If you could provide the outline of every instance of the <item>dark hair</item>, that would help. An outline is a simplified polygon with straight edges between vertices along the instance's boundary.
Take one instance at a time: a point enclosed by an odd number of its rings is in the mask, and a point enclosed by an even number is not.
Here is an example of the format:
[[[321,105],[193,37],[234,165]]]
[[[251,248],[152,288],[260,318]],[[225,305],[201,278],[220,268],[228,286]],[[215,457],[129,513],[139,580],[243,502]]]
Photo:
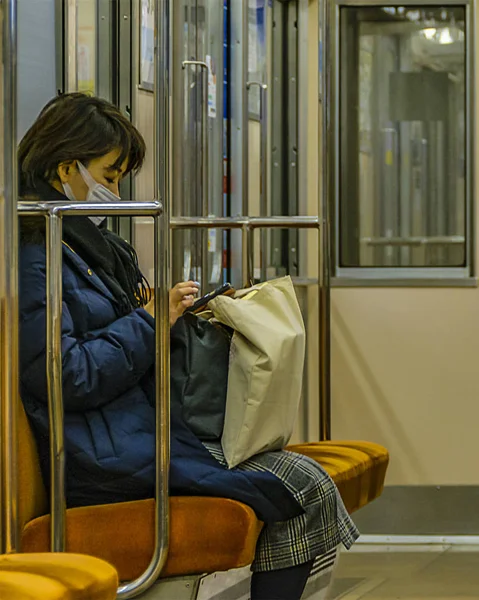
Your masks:
[[[116,149],[121,152],[114,166],[118,168],[127,160],[126,174],[139,171],[143,165],[146,149],[144,140],[139,132],[117,107],[102,99],[81,93],[71,93],[59,96],[49,102],[44,108],[35,122],[25,135],[19,145],[18,156],[21,189],[35,190],[35,181],[42,180],[50,182],[58,179],[57,168],[63,162],[78,160],[88,166],[91,160],[101,157]]]

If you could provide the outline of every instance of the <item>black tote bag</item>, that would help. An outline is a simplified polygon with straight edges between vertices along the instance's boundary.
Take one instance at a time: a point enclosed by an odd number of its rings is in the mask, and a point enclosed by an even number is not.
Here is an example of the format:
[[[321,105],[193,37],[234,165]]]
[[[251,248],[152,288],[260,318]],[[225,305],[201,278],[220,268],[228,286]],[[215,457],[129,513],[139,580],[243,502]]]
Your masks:
[[[192,432],[201,440],[209,441],[221,439],[223,430],[228,380],[229,352],[232,333],[225,327],[189,313],[185,313],[175,324],[171,330],[171,401],[181,413],[183,419]]]

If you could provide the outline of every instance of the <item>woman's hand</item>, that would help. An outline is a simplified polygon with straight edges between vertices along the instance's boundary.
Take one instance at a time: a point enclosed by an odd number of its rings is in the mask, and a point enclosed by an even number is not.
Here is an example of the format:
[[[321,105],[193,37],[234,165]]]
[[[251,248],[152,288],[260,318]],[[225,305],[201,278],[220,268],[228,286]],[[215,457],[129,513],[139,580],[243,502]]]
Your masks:
[[[173,326],[179,317],[182,316],[186,309],[193,306],[199,288],[197,283],[192,281],[178,283],[174,288],[170,290],[169,297],[170,326]]]
[[[170,325],[173,326],[179,317],[183,314],[185,310],[193,305],[198,291],[198,283],[191,281],[179,283],[169,291],[169,305]],[[144,308],[151,316],[155,317],[155,300],[154,295]]]

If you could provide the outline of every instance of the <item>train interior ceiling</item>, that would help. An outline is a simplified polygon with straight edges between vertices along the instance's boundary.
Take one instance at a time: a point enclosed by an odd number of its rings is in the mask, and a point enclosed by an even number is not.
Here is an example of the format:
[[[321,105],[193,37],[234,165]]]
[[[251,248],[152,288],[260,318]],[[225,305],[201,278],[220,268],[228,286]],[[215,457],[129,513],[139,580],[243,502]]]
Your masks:
[[[339,0],[0,0],[4,38],[6,6],[17,5],[17,108],[12,117],[5,93],[7,61],[3,62],[1,138],[7,140],[7,118],[14,118],[17,143],[46,103],[60,92],[82,90],[115,103],[144,136],[148,150],[142,172],[121,182],[121,199],[148,203],[157,198],[158,181],[165,178],[171,223],[198,218],[284,218],[284,227],[240,229],[174,227],[171,231],[171,280],[197,280],[203,294],[229,281],[235,286],[291,275],[308,332],[302,398],[291,444],[304,444],[327,440],[365,440],[388,449],[390,460],[383,493],[352,516],[362,536],[350,552],[342,552],[333,575],[310,583],[304,596],[316,600],[479,599],[479,438],[476,431],[479,418],[479,337],[476,228],[479,214],[475,173],[477,162],[476,36],[478,21],[474,0],[389,2]],[[247,600],[250,570],[242,568],[197,579],[172,578],[167,587],[153,587],[138,597],[149,599]],[[154,226],[151,217],[112,216],[108,226],[135,246],[142,270],[150,282],[154,282]],[[169,114],[158,115],[159,10],[168,21],[167,76]],[[159,117],[168,123],[168,160],[163,160],[157,149]],[[1,188],[7,187],[9,147],[2,144]],[[308,216],[300,227],[287,219]]]

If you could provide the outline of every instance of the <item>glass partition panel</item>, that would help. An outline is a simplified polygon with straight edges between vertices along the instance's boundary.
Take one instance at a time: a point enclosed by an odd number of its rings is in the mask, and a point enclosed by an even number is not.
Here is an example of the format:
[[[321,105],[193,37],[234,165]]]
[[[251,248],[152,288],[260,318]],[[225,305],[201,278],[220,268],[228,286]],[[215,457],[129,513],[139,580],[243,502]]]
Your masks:
[[[466,6],[342,6],[339,11],[340,52],[339,65],[339,230],[338,259],[340,267],[465,267],[467,262],[466,115],[468,84],[466,77]]]

